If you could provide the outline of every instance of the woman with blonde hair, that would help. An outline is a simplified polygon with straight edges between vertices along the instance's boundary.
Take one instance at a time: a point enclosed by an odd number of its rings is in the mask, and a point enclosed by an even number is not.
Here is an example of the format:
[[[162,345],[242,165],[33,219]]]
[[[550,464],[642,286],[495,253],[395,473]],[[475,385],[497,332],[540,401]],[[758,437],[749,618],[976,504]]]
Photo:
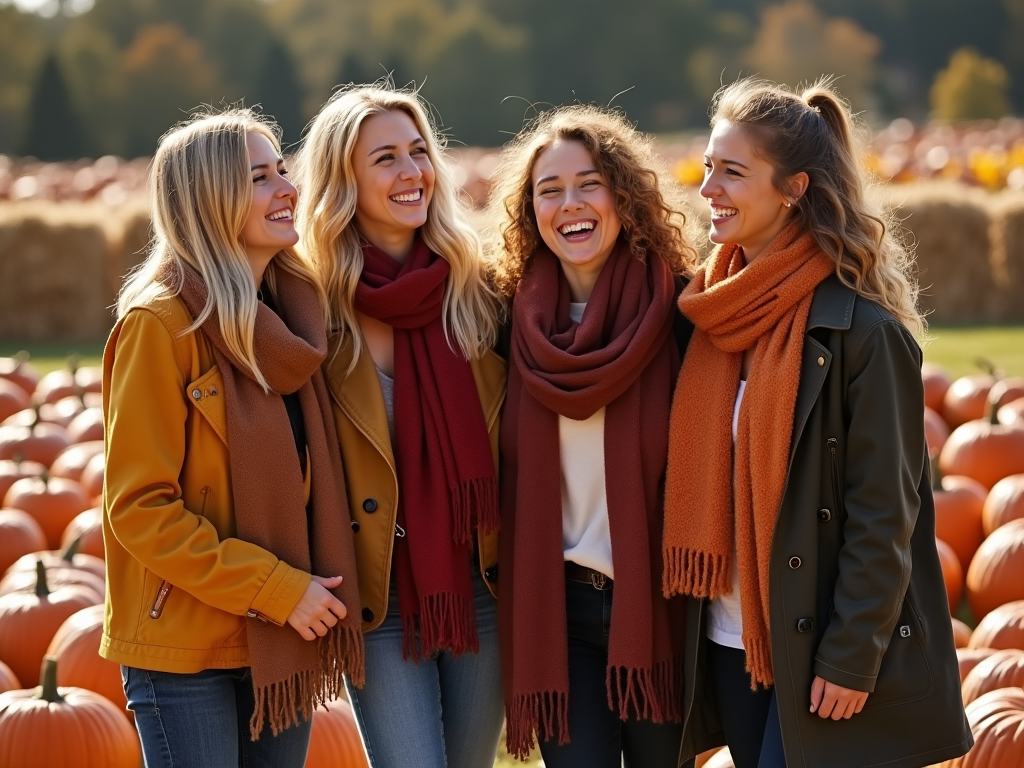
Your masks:
[[[678,307],[696,326],[676,387],[671,426],[665,512],[665,593],[691,596],[688,624],[686,722],[681,759],[726,742],[737,768],[844,768],[925,766],[964,754],[973,742],[963,709],[947,603],[934,538],[935,523],[923,426],[921,352],[913,337],[924,332],[910,256],[868,204],[848,109],[826,81],[799,92],[764,82],[745,79],[721,89],[715,100],[701,194],[711,206],[710,238],[718,247],[682,294]]]
[[[101,656],[121,664],[125,692],[140,735],[146,767],[303,766],[314,707],[340,694],[342,674],[362,680],[362,640],[354,607],[358,600],[343,474],[321,364],[327,353],[324,297],[313,274],[291,250],[298,238],[292,222],[297,193],[287,178],[276,127],[248,110],[198,115],[164,135],[150,169],[154,238],[144,264],[128,279],[118,299],[118,320],[104,351],[104,405],[106,441],[104,516],[108,593]]]
[[[496,281],[510,301],[509,392],[502,419],[502,523],[500,616],[509,751],[525,758],[536,736],[548,768],[661,768],[675,768],[681,734],[684,604],[664,599],[660,592],[662,507],[671,389],[692,327],[674,310],[674,301],[697,257],[685,238],[682,193],[654,156],[651,142],[616,112],[578,105],[543,112],[506,149],[493,181],[492,212]]]
[[[496,474],[498,415],[505,390],[505,365],[491,350],[496,334],[497,301],[485,281],[478,237],[467,222],[440,135],[434,131],[418,95],[384,86],[353,86],[337,92],[313,120],[298,159],[298,182],[303,194],[299,215],[303,250],[328,293],[332,334],[326,372],[347,477],[366,645],[366,686],[348,689],[370,764],[379,767],[415,765],[431,768],[489,768],[493,763],[503,717],[495,603],[498,513]]]

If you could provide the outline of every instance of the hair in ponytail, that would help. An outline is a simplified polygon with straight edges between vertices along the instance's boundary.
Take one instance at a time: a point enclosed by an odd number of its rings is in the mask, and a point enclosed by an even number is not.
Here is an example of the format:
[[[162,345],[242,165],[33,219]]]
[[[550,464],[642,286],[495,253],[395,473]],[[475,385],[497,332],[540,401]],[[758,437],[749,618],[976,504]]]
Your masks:
[[[746,128],[759,154],[773,166],[773,185],[787,195],[786,180],[803,171],[810,179],[805,193],[794,207],[793,218],[809,231],[823,252],[835,262],[838,279],[862,296],[883,306],[920,338],[927,328],[917,307],[918,287],[912,270],[913,258],[881,213],[873,209],[865,199],[865,183],[851,113],[828,79],[822,79],[798,94],[786,87],[755,79],[744,79],[722,88],[713,99],[711,125],[724,121]]]

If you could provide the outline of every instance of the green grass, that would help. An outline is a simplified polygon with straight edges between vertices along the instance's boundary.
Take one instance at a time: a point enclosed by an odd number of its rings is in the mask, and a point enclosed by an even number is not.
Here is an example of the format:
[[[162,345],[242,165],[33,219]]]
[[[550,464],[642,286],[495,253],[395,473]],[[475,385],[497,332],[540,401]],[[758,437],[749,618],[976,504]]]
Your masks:
[[[19,341],[0,340],[0,357],[10,357],[23,350],[30,354],[30,363],[37,369],[41,375],[63,367],[68,356],[74,354],[79,355],[79,366],[100,366],[105,338],[100,340],[36,341]]]

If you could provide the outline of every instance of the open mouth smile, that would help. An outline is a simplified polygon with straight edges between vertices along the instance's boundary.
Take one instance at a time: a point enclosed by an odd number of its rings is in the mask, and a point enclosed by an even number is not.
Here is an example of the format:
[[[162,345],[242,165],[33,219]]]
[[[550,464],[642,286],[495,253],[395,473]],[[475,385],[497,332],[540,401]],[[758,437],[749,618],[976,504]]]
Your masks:
[[[596,222],[592,220],[580,220],[565,223],[556,229],[565,239],[571,242],[585,240],[589,238],[593,232],[596,226]]]
[[[270,221],[292,221],[292,210],[289,208],[279,210],[267,215],[265,218]]]
[[[724,206],[720,206],[712,204],[711,207],[713,219],[726,219],[735,216],[738,212],[738,210],[734,208]]]
[[[389,200],[398,203],[417,203],[421,201],[423,189],[417,189],[411,191],[389,196]]]

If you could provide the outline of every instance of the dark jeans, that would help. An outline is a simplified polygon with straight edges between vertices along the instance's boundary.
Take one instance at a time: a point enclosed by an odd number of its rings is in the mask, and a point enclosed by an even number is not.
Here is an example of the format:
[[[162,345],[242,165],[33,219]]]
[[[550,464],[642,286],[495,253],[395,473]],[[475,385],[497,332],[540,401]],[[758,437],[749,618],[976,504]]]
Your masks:
[[[205,670],[194,674],[167,673],[122,666],[122,679],[129,710],[134,713],[136,727],[140,735],[146,768],[230,768],[237,766],[247,768],[303,768],[311,731],[311,722],[300,720],[300,724],[286,729],[275,737],[267,726],[255,742],[250,739],[249,721],[255,707],[254,692],[249,668]]]
[[[682,733],[681,725],[669,722],[657,724],[644,720],[630,719],[624,722],[608,706],[605,680],[613,589],[597,590],[590,584],[566,579],[569,674],[569,697],[568,720],[570,743],[559,746],[555,738],[539,744],[546,768],[619,768],[624,764],[628,768],[676,768]]]
[[[708,670],[718,706],[719,715],[730,751],[736,768],[786,768],[774,689],[750,690],[750,674],[745,670],[745,654],[743,650],[726,647],[708,640]]]

